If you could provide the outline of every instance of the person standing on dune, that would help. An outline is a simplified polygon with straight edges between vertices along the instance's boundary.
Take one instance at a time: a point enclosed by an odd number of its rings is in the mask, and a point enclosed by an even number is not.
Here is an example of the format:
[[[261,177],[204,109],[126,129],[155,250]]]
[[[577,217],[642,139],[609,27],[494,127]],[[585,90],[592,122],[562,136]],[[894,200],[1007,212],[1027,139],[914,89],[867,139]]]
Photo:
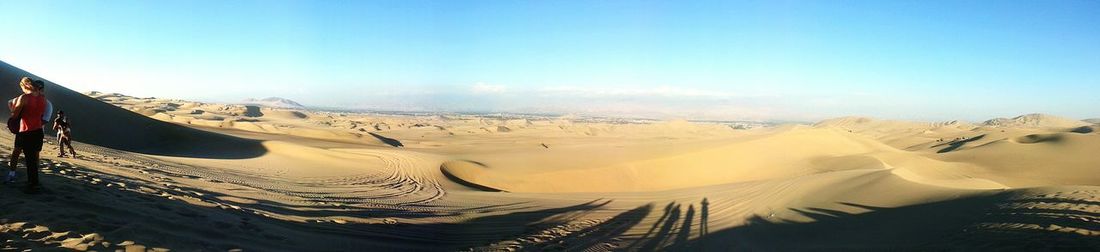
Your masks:
[[[8,163],[9,169],[3,181],[5,183],[13,183],[17,177],[16,171],[18,160],[18,158],[22,152],[22,147],[14,146]],[[48,123],[52,115],[53,107],[52,103],[48,99],[45,112],[42,117],[43,125]],[[14,110],[14,107],[19,96],[8,101],[9,109]],[[33,85],[33,80],[28,77],[23,77],[20,83],[29,83],[26,85]],[[44,95],[45,93],[44,87],[40,92]]]
[[[15,139],[15,148],[21,149],[25,158],[25,164],[27,168],[28,180],[27,186],[25,192],[30,193],[35,193],[39,191],[40,187],[38,175],[39,156],[43,145],[44,136],[42,115],[45,115],[47,107],[47,100],[42,92],[44,88],[44,82],[40,80],[36,80],[29,83],[26,81],[21,81],[20,86],[23,92],[16,100],[12,108],[12,118],[8,121],[18,120],[18,128]],[[12,157],[13,161],[19,157]]]
[[[57,113],[57,117],[54,121],[53,128],[57,133],[57,139],[58,143],[59,151],[58,157],[65,157],[65,147],[68,146],[70,152],[73,158],[77,158],[75,151],[71,143],[72,139],[71,130],[71,125],[68,120],[63,111],[60,111]]]

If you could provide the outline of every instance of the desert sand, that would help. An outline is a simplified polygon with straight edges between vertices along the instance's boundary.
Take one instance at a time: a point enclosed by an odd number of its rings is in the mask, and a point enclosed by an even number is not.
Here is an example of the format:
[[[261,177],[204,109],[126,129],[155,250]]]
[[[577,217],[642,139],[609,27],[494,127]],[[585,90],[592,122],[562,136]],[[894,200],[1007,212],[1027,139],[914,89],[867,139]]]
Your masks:
[[[0,187],[0,236],[4,249],[149,250],[342,251],[399,250],[489,251],[528,250],[606,251],[611,250],[812,250],[816,249],[1015,250],[1083,250],[1100,248],[1100,125],[1039,113],[979,122],[909,122],[857,117],[838,118],[805,125],[779,125],[746,129],[725,124],[672,121],[595,120],[577,117],[329,112],[130,96],[98,92],[81,94],[50,82],[46,92],[57,108],[69,112],[80,158],[55,158],[56,146],[49,142],[43,154],[45,194],[24,195],[17,184]],[[32,75],[8,64],[0,64],[0,83],[12,83],[0,95],[14,98],[18,77]],[[0,134],[0,150],[10,153],[12,134]]]

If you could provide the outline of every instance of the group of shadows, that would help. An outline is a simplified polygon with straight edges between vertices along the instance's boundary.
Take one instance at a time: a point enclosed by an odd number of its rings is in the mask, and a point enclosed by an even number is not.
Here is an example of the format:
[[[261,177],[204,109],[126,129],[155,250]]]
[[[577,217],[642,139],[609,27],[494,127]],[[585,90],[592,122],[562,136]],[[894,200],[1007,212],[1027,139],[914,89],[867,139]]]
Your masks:
[[[1100,204],[1096,197],[1100,191],[1083,192],[1089,199],[1057,198],[1037,198],[1010,191],[988,195],[963,198],[931,203],[890,208],[843,202],[839,204],[868,211],[860,214],[821,208],[789,209],[812,219],[810,222],[790,222],[769,220],[762,216],[752,216],[745,225],[709,234],[698,241],[709,248],[736,248],[740,250],[820,250],[829,249],[862,250],[895,249],[985,251],[992,250],[1036,251],[1066,251],[1097,250],[1100,245]],[[1044,206],[1059,206],[1052,209]]]
[[[42,176],[47,190],[40,195],[24,195],[13,185],[0,187],[0,240],[6,240],[2,248],[50,248],[64,244],[97,250],[112,250],[135,246],[176,250],[331,251],[360,251],[367,247],[389,250],[476,250],[507,247],[515,250],[708,251],[733,251],[828,249],[954,249],[1071,250],[1100,247],[1100,238],[1094,233],[1065,232],[1065,228],[1100,230],[1098,192],[1083,192],[1084,199],[1068,197],[1035,198],[1010,191],[924,204],[889,208],[842,202],[837,204],[862,209],[859,214],[820,208],[789,209],[813,220],[795,222],[761,216],[749,216],[744,225],[718,230],[709,230],[710,215],[716,211],[706,197],[697,201],[648,203],[614,213],[612,217],[575,225],[595,211],[605,211],[613,199],[599,199],[564,207],[544,209],[529,201],[467,208],[418,205],[386,206],[348,206],[291,204],[260,199],[247,203],[226,200],[223,193],[139,178],[116,176],[64,162],[45,160],[49,170]],[[334,216],[369,218],[378,222],[332,222]],[[181,201],[181,197],[191,197],[207,204],[202,206]],[[150,169],[155,174],[170,177],[181,175]],[[1033,206],[1037,204],[1068,206],[1054,209]],[[424,218],[449,219],[455,221],[415,221]],[[288,221],[286,216],[303,218],[309,221]],[[468,213],[482,216],[468,219],[459,218]],[[165,185],[152,189],[141,185]],[[1028,224],[1042,228],[1019,228]],[[338,194],[326,200],[338,200]]]

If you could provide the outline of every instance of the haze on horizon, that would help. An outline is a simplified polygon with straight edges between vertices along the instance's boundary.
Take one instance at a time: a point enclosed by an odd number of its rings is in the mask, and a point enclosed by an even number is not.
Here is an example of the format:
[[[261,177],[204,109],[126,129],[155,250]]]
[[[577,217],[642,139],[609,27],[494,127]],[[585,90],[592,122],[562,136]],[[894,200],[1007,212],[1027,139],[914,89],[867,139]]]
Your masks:
[[[282,1],[189,2],[137,1],[3,1],[5,38],[0,40],[0,59],[75,90],[118,92],[133,95],[223,101],[280,96],[312,106],[399,110],[477,111],[571,113],[695,119],[812,120],[849,115],[918,120],[980,120],[1039,112],[1081,119],[1100,117],[1100,9],[1100,1],[1023,2],[963,1],[902,2],[892,1],[794,2],[772,1],[731,2],[725,1],[657,2],[640,1],[564,2],[394,1],[334,2]]]

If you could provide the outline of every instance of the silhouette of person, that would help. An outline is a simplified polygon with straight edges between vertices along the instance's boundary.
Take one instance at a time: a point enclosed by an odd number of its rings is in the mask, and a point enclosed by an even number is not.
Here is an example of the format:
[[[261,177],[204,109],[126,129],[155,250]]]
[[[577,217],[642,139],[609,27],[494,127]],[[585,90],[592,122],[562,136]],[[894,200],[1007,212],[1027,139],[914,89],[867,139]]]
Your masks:
[[[64,112],[65,111],[58,111],[57,117],[54,121],[53,128],[57,133],[58,144],[59,152],[58,157],[65,157],[65,147],[67,146],[73,158],[77,157],[75,150],[71,144],[72,140],[71,125]]]

